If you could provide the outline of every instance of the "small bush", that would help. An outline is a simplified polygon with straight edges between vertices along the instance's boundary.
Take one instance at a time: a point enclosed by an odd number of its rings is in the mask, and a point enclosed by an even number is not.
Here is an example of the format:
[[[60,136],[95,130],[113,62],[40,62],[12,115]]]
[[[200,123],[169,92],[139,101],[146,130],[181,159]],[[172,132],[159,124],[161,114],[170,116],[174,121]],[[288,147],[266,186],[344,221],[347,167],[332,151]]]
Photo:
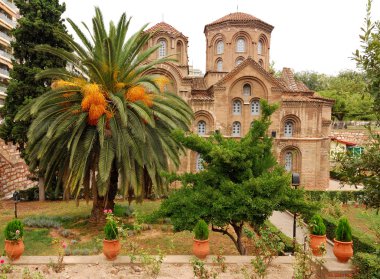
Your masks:
[[[24,228],[23,224],[20,220],[16,219],[14,219],[7,224],[4,231],[4,235],[6,240],[17,240],[22,238],[24,233]]]
[[[119,204],[115,204],[114,208],[114,212],[113,212],[115,216],[120,217],[126,217],[128,218],[133,216],[134,210],[132,206],[125,205],[125,206]]]
[[[107,240],[116,240],[118,237],[118,231],[116,222],[112,220],[108,220],[104,228],[105,238]]]
[[[346,217],[342,217],[339,221],[335,234],[335,236],[336,240],[344,242],[348,242],[352,241],[352,237],[351,228],[348,221]]]
[[[353,263],[356,268],[356,271],[354,275],[354,278],[359,279],[376,278],[380,278],[380,255],[376,254],[372,254],[359,252],[360,253],[355,253],[355,254],[353,258]]]
[[[209,232],[207,223],[203,220],[199,220],[195,227],[194,226],[194,231],[195,239],[200,240],[207,240],[209,235]]]
[[[311,219],[309,224],[310,228],[310,233],[314,235],[318,235],[322,236],[326,234],[326,227],[321,216],[317,214],[315,214]]]
[[[62,225],[62,223],[58,221],[57,222],[57,217],[45,216],[32,216],[24,219],[24,222],[25,226],[29,227],[46,228],[60,228]]]

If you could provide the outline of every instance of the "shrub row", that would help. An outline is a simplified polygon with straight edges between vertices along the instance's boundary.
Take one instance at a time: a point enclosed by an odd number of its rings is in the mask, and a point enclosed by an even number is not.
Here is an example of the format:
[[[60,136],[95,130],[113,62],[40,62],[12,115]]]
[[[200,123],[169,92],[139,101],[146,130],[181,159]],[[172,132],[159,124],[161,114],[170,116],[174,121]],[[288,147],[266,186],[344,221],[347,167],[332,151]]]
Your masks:
[[[353,259],[353,263],[356,267],[356,271],[354,275],[354,278],[361,279],[376,278],[380,278],[380,255],[376,254],[372,254],[359,252],[354,255]]]
[[[350,201],[354,201],[356,202],[363,203],[364,201],[364,192],[360,190],[358,191],[318,191],[308,190],[310,191],[306,191],[306,196],[311,200],[316,201],[320,201],[324,199],[328,199],[332,201],[334,200],[338,200],[344,203],[345,204]]]

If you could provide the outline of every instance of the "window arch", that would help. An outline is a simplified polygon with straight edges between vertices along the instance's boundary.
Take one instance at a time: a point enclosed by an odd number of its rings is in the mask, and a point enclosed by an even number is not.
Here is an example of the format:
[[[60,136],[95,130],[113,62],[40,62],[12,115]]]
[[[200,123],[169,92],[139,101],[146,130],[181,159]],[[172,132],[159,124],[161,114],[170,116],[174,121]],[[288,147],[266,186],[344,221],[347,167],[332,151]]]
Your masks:
[[[251,115],[259,115],[260,113],[260,101],[258,100],[253,100],[251,104]]]
[[[250,96],[251,94],[251,85],[249,84],[244,84],[243,87],[243,96]]]
[[[216,69],[218,72],[222,72],[223,70],[223,63],[222,59],[218,59],[220,60],[217,60],[216,65]]]
[[[237,122],[233,122],[232,129],[232,136],[240,136],[241,134],[241,123],[236,121]]]
[[[244,60],[244,58],[242,57],[238,57],[235,62],[235,66],[237,66],[241,64]]]
[[[182,59],[183,45],[181,41],[178,41],[176,46],[177,58],[179,64],[182,64],[183,63]]]
[[[285,159],[284,165],[285,163],[285,170],[289,172],[291,172],[293,169],[293,155],[291,151],[287,151],[285,154],[284,161]]]
[[[197,154],[196,159],[196,171],[200,171],[204,170],[204,164],[203,166],[204,161],[200,154]]]
[[[264,67],[264,63],[262,59],[259,60],[259,65],[262,67]]]
[[[160,43],[160,46],[158,50],[158,57],[161,58],[166,56],[167,54],[167,43],[165,39],[160,39],[158,42],[159,45]]]
[[[293,135],[294,126],[292,121],[287,121],[285,122],[284,131],[284,136],[287,137],[292,137]]]
[[[257,46],[257,49],[258,55],[263,55],[263,43],[260,39]]]
[[[236,52],[245,52],[246,47],[246,43],[244,38],[241,37],[237,39],[236,44]]]
[[[197,127],[198,135],[205,135],[206,133],[206,122],[202,120],[200,122],[199,120]]]
[[[219,40],[216,45],[216,53],[219,54],[223,54],[224,52],[224,42],[221,40]]]
[[[233,110],[232,108],[233,115],[241,115],[241,101],[237,100],[234,100],[233,103]]]

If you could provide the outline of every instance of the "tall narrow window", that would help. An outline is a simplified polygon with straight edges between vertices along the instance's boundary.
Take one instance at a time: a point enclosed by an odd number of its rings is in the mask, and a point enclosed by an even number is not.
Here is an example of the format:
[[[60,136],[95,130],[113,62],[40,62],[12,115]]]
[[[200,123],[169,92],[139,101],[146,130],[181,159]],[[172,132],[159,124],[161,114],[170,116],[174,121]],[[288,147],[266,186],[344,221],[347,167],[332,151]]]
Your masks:
[[[198,124],[198,135],[205,135],[206,133],[206,125],[205,121],[199,121]]]
[[[223,54],[224,52],[224,42],[222,41],[218,41],[217,44],[217,54]]]
[[[158,50],[159,54],[159,58],[165,57],[167,54],[167,44],[166,40],[162,39],[157,42],[161,45],[160,46]]]
[[[204,160],[202,158],[200,154],[197,154],[196,163],[196,171],[200,171],[204,170],[204,166],[203,164]]]
[[[284,136],[287,137],[292,137],[293,135],[293,123],[289,121],[288,120],[285,124],[284,131]]]
[[[250,96],[251,94],[251,86],[249,84],[245,84],[243,87],[243,95],[246,96]]]
[[[223,61],[222,60],[218,60],[217,63],[217,70],[218,72],[222,72],[223,70]]]
[[[286,171],[292,171],[293,157],[292,153],[290,152],[286,152],[285,157],[285,167]]]
[[[181,41],[178,41],[177,44],[176,49],[177,55],[177,59],[179,64],[182,64],[182,49],[183,49],[182,45],[183,45]]]
[[[239,38],[236,43],[236,52],[245,52],[245,42],[244,38]]]
[[[237,66],[241,64],[244,60],[244,58],[240,57],[238,58],[237,58],[235,62],[235,66]]]
[[[234,102],[233,100],[233,115],[241,115],[241,102],[239,100],[235,100]]]
[[[259,100],[254,100],[253,102],[252,100],[251,107],[251,115],[259,115],[260,113],[260,104]]]
[[[233,122],[232,129],[232,136],[240,136],[241,132],[241,126],[240,122]]]
[[[262,41],[259,41],[258,43],[257,50],[259,55],[262,55],[263,53],[263,45]]]

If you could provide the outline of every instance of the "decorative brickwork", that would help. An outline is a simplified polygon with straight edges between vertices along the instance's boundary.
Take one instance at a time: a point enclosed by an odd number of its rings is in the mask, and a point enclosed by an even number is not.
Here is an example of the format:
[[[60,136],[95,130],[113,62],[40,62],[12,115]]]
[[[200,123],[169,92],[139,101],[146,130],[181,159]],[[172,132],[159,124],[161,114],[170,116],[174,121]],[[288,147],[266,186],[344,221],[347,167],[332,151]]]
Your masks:
[[[15,190],[19,190],[28,188],[33,186],[38,183],[29,179],[30,173],[28,167],[24,161],[20,156],[18,151],[15,146],[10,144],[6,144],[3,140],[0,139],[0,198],[10,198]]]

